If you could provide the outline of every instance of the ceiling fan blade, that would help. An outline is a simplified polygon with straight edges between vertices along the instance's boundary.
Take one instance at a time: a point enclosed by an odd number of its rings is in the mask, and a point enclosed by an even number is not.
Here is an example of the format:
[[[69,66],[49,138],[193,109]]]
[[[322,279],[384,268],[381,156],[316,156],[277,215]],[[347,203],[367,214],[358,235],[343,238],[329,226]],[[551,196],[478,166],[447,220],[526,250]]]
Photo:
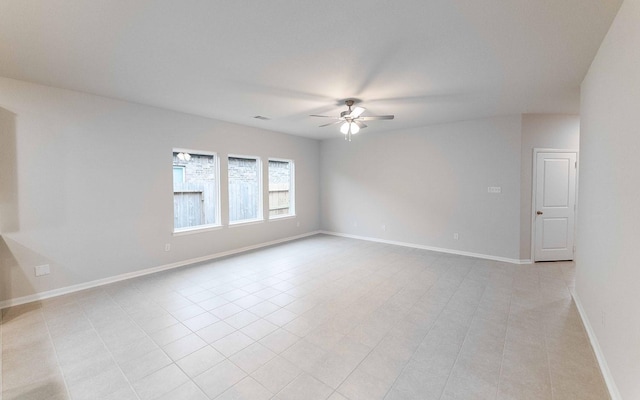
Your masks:
[[[313,114],[315,115],[309,115],[312,117],[316,117],[329,118],[336,119],[340,117],[331,116],[321,115],[317,115]]]
[[[359,120],[367,121],[376,120],[389,120],[394,119],[394,115],[383,115],[381,116],[368,116],[360,117]]]
[[[356,118],[360,116],[366,109],[361,107],[356,107],[351,111],[350,116],[352,118]]]
[[[367,127],[367,125],[362,122],[358,120],[355,120],[354,122],[358,127],[362,129]]]
[[[344,122],[340,120],[334,122],[332,122],[318,126],[320,127],[324,127],[337,124]]]

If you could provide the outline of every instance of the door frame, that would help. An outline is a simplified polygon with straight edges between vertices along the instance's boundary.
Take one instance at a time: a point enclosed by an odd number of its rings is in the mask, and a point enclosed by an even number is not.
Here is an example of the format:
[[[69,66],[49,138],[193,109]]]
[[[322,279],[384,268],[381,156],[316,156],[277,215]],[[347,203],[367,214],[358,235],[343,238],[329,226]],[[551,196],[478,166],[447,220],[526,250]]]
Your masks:
[[[576,168],[575,193],[574,229],[574,246],[573,257],[575,261],[575,242],[578,220],[578,197],[579,175],[580,160],[579,159],[579,149],[573,149],[541,148],[533,148],[532,165],[532,180],[531,203],[531,250],[531,262],[536,263],[535,254],[536,224],[536,202],[537,180],[537,157],[538,153],[576,153]]]

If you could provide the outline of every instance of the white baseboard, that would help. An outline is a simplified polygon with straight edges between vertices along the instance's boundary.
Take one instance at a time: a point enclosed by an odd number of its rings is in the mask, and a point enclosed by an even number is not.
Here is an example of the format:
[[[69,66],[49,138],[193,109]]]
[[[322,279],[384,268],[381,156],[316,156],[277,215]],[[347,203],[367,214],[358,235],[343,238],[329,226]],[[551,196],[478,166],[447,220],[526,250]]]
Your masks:
[[[52,290],[41,292],[26,296],[0,301],[0,310],[5,308],[54,297],[117,282],[137,277],[151,274],[167,270],[224,257],[252,250],[319,234],[321,231],[313,231],[304,234],[262,243],[241,248],[194,258],[128,273],[118,275]]]
[[[356,235],[327,231],[320,231],[320,233],[331,235],[356,239],[382,243],[414,248],[438,252],[443,253],[459,255],[504,262],[515,264],[531,264],[532,260],[524,260],[508,258],[496,256],[450,249],[423,245],[411,243],[395,241]]]
[[[576,292],[572,290],[572,296],[584,325],[591,344],[610,395],[612,400],[622,400],[620,393],[614,380],[607,363],[592,326],[590,322],[579,298]]]

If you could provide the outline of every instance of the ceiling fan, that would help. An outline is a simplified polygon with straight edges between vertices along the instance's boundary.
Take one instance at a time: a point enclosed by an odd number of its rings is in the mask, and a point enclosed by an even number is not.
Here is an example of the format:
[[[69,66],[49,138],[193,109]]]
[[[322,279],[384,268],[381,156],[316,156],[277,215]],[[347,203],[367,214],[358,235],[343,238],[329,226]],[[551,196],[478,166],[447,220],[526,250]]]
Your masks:
[[[341,112],[339,117],[335,117],[322,115],[309,115],[313,117],[318,117],[336,119],[337,121],[321,125],[318,127],[324,127],[332,125],[341,124],[340,130],[345,136],[345,140],[351,141],[351,135],[356,134],[362,129],[368,126],[362,121],[385,120],[394,119],[394,115],[368,116],[364,116],[360,115],[367,109],[360,107],[352,108],[356,100],[349,99],[344,102],[348,106],[348,110]]]

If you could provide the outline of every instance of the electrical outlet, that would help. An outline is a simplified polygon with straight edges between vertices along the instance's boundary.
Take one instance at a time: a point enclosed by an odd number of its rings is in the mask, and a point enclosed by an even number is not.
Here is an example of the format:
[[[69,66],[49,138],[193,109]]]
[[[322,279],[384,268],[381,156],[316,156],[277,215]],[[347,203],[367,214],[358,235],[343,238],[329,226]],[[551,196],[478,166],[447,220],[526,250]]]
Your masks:
[[[459,238],[459,234],[458,233],[454,233],[453,235],[453,239],[456,240],[460,239]]]
[[[169,252],[171,249],[171,245],[170,243],[166,243],[165,246],[164,250],[166,251],[164,252]]]
[[[385,231],[386,231],[386,224],[382,224],[381,227],[382,230]]]
[[[297,227],[300,227],[300,223],[299,220],[296,224]]]
[[[47,264],[43,265],[37,266],[34,268],[35,272],[35,276],[37,277],[50,274],[50,266]]]

